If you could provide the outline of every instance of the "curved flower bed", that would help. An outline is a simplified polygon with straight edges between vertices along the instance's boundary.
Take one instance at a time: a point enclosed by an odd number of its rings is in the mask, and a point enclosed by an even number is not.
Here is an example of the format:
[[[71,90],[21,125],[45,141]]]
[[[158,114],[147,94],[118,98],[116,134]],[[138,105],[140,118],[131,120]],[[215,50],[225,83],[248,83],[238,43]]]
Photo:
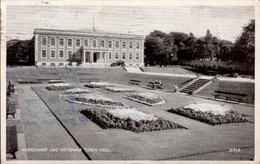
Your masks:
[[[141,103],[152,106],[154,105],[158,105],[166,103],[166,101],[162,98],[154,94],[148,93],[136,93],[138,94],[133,94],[124,96],[125,98]]]
[[[67,83],[59,83],[57,84],[51,84],[51,85],[46,87],[46,89],[51,90],[63,90],[72,89],[76,87],[72,85]]]
[[[101,95],[97,95],[89,94],[88,95],[84,95],[70,96],[64,97],[64,99],[70,102],[81,104],[89,105],[93,106],[108,107],[120,107],[127,106],[124,103],[113,100],[109,98],[105,97]]]
[[[85,84],[86,87],[95,88],[101,88],[105,87],[114,86],[110,83],[104,82],[91,82],[87,84]]]
[[[86,89],[76,88],[72,88],[74,89],[70,89],[64,92],[60,95],[59,94],[60,98],[62,96],[77,96],[87,94],[93,93],[92,92]]]
[[[35,80],[31,79],[33,80],[27,80],[29,79],[25,80],[26,79],[21,80],[23,79],[19,79],[16,81],[20,84],[37,84],[41,83],[41,81]]]
[[[82,111],[81,112],[92,121],[94,122],[102,128],[104,129],[113,128],[129,130],[139,133],[140,132],[147,132],[152,131],[167,130],[171,129],[186,128],[179,125],[170,121],[159,118],[152,116],[147,116],[150,115],[143,112],[141,112],[142,114],[139,113],[140,111],[137,112],[138,113],[143,116],[137,118],[136,120],[134,118],[130,116],[128,117],[127,118],[125,114],[117,114],[113,112],[117,112],[119,111],[110,112],[114,110],[98,109],[93,108],[91,109],[86,109]],[[131,109],[128,110],[133,110],[133,113],[137,113],[136,112],[135,110]],[[144,117],[143,120],[139,118]],[[125,110],[123,109],[117,109],[120,110]],[[123,113],[127,111],[122,111]]]
[[[130,118],[129,119],[137,121],[146,120],[152,121],[153,120],[157,120],[158,118],[150,114],[145,113],[141,111],[139,111],[134,108],[119,108],[115,109],[111,109],[107,111],[114,116],[119,118],[122,119],[126,119]]]
[[[134,91],[136,90],[127,88],[115,87],[105,87],[104,90],[107,91],[114,93],[123,93],[132,92],[136,92]]]
[[[210,125],[215,125],[233,123],[245,122],[247,121],[242,115],[237,112],[224,107],[219,105],[209,104],[204,103],[202,104],[190,104],[186,106],[174,109],[173,108],[167,111],[180,115],[209,124]]]

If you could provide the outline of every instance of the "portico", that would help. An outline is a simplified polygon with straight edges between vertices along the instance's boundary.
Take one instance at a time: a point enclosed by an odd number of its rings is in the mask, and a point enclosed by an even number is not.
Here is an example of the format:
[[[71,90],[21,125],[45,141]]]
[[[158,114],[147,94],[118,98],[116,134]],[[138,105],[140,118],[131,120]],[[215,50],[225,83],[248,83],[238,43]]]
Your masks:
[[[88,50],[84,50],[83,57],[83,63],[108,63],[108,59],[107,52],[105,51],[96,51]]]

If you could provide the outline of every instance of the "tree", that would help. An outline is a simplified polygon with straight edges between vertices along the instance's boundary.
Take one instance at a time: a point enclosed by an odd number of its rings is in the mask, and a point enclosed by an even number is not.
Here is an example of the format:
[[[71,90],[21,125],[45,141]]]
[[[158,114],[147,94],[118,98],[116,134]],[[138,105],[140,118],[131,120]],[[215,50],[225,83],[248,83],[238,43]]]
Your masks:
[[[34,38],[30,39],[32,40],[13,40],[7,41],[7,65],[34,65]]]
[[[221,40],[219,46],[219,53],[216,55],[217,59],[217,60],[221,61],[225,61],[227,62],[231,60],[231,51],[233,44],[232,42],[224,40]]]
[[[145,58],[145,63],[150,65],[154,65],[158,64],[161,65],[165,65],[172,64],[173,60],[175,59],[177,54],[178,48],[175,44],[175,38],[174,38],[170,35],[164,33],[160,31],[155,31],[151,33],[145,38],[145,52],[144,50]]]
[[[243,63],[247,65],[252,65],[252,67],[254,66],[255,58],[255,20],[251,20],[249,24],[243,28],[242,34],[238,37],[232,49],[232,57],[233,61],[239,63]]]

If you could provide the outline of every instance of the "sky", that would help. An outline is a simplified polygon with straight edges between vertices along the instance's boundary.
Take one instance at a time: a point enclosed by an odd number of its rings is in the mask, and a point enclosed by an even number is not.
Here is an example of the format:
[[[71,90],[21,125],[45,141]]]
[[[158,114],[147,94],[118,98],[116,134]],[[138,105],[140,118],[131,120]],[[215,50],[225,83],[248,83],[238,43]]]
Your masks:
[[[206,35],[207,28],[216,37],[234,42],[241,33],[243,27],[247,25],[251,19],[254,19],[254,7],[246,6],[172,6],[7,6],[7,40],[14,39],[21,39],[23,40],[32,38],[34,29],[38,28],[49,29],[72,30],[89,29],[93,29],[93,17],[95,17],[94,26],[97,29],[112,32],[146,35],[155,30],[159,30],[166,33],[173,32],[183,32],[189,34],[191,31],[195,37],[202,37]]]

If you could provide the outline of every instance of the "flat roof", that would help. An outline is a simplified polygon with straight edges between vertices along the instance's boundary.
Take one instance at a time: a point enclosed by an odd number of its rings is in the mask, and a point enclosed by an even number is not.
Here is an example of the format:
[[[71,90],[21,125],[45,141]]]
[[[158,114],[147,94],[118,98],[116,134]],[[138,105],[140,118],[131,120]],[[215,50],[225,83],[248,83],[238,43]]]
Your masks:
[[[66,36],[64,35],[75,36],[91,36],[96,37],[113,38],[117,38],[134,39],[144,39],[144,36],[140,35],[128,34],[122,34],[118,33],[108,32],[101,30],[92,29],[80,30],[66,30],[48,29],[35,29],[34,32],[34,34],[46,34],[59,35]]]

